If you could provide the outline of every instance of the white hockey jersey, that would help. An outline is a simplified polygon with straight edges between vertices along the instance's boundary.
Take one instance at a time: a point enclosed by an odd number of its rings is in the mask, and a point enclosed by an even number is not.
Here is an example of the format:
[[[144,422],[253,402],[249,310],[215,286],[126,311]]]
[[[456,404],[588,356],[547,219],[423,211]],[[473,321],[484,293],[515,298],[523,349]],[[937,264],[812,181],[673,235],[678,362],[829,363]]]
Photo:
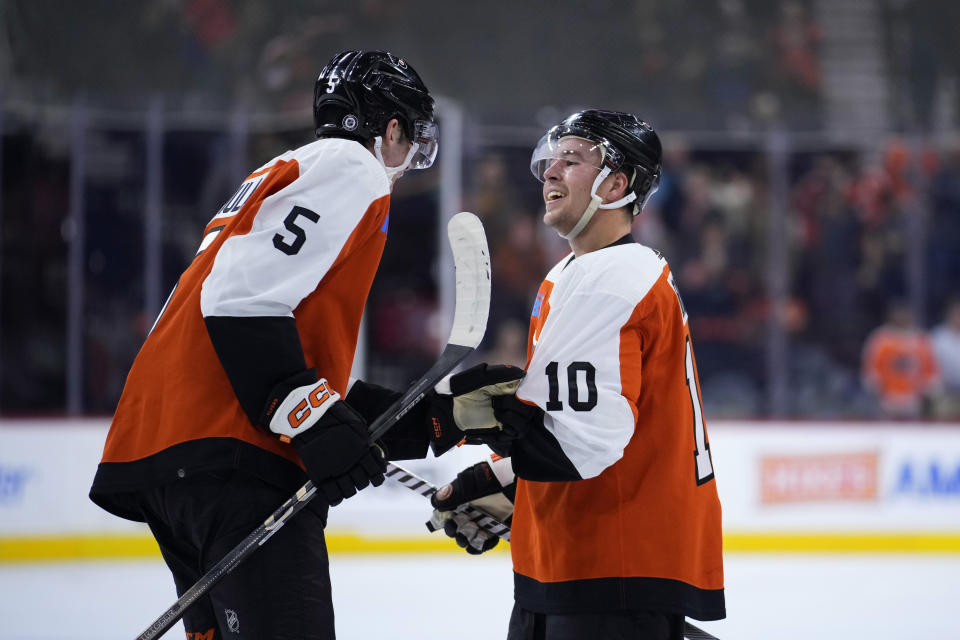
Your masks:
[[[254,427],[243,411],[213,347],[204,322],[204,317],[294,317],[307,367],[316,367],[342,397],[346,391],[364,305],[381,257],[386,237],[390,190],[383,166],[358,142],[339,139],[322,139],[281,155],[252,173],[206,226],[198,252],[180,278],[132,366],[108,435],[98,478],[104,487],[120,484],[121,463],[151,460],[139,466],[142,472],[162,476],[183,464],[186,443],[198,450],[193,460],[208,460],[223,453],[212,449],[216,443],[238,440],[300,464],[293,447]]]
[[[549,272],[538,293],[531,316],[526,374],[516,396],[544,410],[544,425],[584,480],[561,482],[538,482],[524,479],[520,468],[511,538],[518,605],[533,611],[560,612],[624,609],[676,611],[704,620],[724,617],[720,506],[715,484],[687,318],[667,264],[659,254],[627,237],[626,241],[574,258],[568,255]]]

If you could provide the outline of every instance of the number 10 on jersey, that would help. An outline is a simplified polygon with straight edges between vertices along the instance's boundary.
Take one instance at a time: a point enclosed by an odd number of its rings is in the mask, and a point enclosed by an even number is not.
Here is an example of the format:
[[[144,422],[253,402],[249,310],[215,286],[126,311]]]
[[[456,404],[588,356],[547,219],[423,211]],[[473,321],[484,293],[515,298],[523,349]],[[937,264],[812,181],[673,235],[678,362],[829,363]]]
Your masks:
[[[688,337],[685,347],[685,381],[690,397],[693,420],[694,452],[696,481],[698,485],[706,483],[714,477],[712,461],[707,441],[701,401],[696,378],[691,344]],[[573,411],[589,411],[596,407],[598,400],[596,381],[596,369],[592,363],[583,361],[571,362],[566,368],[567,394],[567,404]],[[549,363],[545,368],[549,388],[548,399],[544,408],[548,411],[561,411],[565,408],[560,396],[560,364],[554,361]]]

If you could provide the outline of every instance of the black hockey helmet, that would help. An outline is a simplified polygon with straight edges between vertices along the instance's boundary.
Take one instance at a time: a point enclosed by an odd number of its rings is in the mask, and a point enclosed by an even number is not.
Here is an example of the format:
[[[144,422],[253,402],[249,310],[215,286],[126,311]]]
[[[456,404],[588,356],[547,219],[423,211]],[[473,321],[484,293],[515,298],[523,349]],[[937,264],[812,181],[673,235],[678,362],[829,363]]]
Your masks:
[[[556,157],[557,142],[563,137],[572,136],[595,142],[601,152],[602,163],[613,172],[623,171],[630,181],[630,189],[635,195],[633,214],[638,215],[642,207],[658,187],[661,173],[662,147],[658,136],[650,125],[631,114],[622,112],[591,109],[574,113],[548,131],[539,142],[531,159],[531,171],[542,183],[544,173]]]
[[[384,51],[344,51],[335,55],[322,70],[315,84],[314,103],[314,119],[317,137],[346,137],[367,141],[383,134],[389,119],[397,118],[409,140],[419,143],[419,149],[410,164],[410,168],[425,168],[431,166],[437,150],[437,129],[434,119],[434,101],[417,72],[403,59]]]

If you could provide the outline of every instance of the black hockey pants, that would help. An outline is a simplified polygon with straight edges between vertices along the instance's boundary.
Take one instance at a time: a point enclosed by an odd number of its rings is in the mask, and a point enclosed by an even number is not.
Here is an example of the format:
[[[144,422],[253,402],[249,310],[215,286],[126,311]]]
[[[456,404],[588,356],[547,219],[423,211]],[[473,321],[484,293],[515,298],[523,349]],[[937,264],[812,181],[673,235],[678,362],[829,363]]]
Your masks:
[[[549,614],[532,612],[515,605],[510,618],[507,640],[683,640],[684,616],[655,612],[610,612],[559,614]]]
[[[268,542],[254,552],[186,611],[183,619],[187,640],[333,640],[335,636],[328,562],[322,520],[309,509],[304,509],[286,523]],[[165,561],[173,574],[177,592],[180,596],[291,495],[250,475],[234,471],[215,471],[201,474],[139,493],[142,514],[158,542]]]

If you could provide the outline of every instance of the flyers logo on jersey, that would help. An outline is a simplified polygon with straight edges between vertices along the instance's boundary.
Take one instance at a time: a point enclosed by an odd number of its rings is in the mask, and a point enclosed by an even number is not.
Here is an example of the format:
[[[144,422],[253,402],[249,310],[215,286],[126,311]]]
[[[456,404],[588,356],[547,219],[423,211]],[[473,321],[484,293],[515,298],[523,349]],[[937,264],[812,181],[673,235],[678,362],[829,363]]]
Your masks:
[[[312,412],[311,408],[317,409],[330,400],[333,396],[328,386],[327,382],[324,378],[312,389],[307,394],[287,415],[287,420],[291,428],[295,429],[299,427],[308,419]]]
[[[541,313],[544,296],[544,292],[538,292],[532,309],[531,316],[535,318],[539,317]]]
[[[530,340],[528,346],[528,354],[532,352],[532,348],[536,346],[550,309],[550,298],[553,288],[553,282],[548,281],[544,281],[541,285],[536,297],[531,314],[531,325]]]

